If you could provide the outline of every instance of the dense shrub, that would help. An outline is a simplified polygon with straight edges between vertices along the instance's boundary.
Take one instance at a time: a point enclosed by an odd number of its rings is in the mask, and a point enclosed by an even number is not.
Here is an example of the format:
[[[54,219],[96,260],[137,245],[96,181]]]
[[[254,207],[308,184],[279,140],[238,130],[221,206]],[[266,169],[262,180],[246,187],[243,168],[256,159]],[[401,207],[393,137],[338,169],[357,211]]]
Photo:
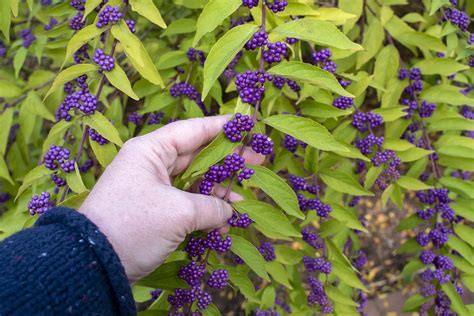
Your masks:
[[[330,1],[294,0],[86,0],[23,2],[13,0],[0,5],[0,106],[0,223],[1,239],[32,225],[36,218],[57,204],[77,208],[126,140],[150,132],[176,120],[220,114],[234,114],[219,136],[198,155],[186,171],[175,179],[174,186],[183,189],[198,188],[202,194],[213,194],[216,184],[226,187],[224,199],[234,190],[245,198],[234,204],[231,233],[222,237],[217,231],[192,235],[159,269],[133,286],[137,301],[154,300],[149,309],[161,314],[215,315],[230,310],[266,315],[285,314],[305,315],[315,313],[346,315],[362,314],[368,292],[362,274],[367,258],[359,239],[368,233],[359,201],[370,196],[381,200],[383,207],[392,202],[400,209],[399,231],[407,231],[409,238],[396,253],[412,256],[400,272],[404,283],[418,283],[419,292],[410,296],[403,309],[426,315],[473,315],[474,305],[464,305],[460,296],[465,289],[474,291],[474,234],[473,131],[474,35],[468,31],[474,3],[468,0],[350,0]],[[249,149],[267,156],[264,166],[247,165],[241,154]],[[416,193],[417,212],[406,211],[406,198]]]

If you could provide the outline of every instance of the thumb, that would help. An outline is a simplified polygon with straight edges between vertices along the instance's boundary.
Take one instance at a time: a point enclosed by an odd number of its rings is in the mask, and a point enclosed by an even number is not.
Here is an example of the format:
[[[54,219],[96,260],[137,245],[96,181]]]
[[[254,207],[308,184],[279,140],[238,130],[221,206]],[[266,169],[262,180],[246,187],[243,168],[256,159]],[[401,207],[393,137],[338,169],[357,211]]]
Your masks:
[[[194,216],[193,225],[193,230],[208,230],[222,227],[226,225],[229,218],[231,218],[233,211],[231,205],[220,199],[215,197],[191,193],[186,192],[190,201],[193,203]]]

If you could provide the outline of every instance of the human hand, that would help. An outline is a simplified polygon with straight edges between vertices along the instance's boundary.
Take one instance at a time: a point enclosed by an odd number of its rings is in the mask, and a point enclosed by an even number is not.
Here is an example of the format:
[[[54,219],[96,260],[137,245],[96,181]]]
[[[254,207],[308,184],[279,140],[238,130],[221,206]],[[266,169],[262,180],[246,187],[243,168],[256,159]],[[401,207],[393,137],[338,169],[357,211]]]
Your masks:
[[[187,234],[197,230],[206,230],[225,227],[232,214],[232,206],[218,198],[179,190],[171,185],[171,178],[184,170],[203,146],[213,140],[222,130],[223,125],[229,120],[229,116],[218,116],[174,122],[147,135],[131,139],[124,145],[115,159],[107,168],[79,210],[98,226],[107,237],[120,258],[130,282],[135,281],[149,274],[171,254],[185,238]],[[250,150],[246,150],[244,156],[247,163],[261,163],[263,158]]]

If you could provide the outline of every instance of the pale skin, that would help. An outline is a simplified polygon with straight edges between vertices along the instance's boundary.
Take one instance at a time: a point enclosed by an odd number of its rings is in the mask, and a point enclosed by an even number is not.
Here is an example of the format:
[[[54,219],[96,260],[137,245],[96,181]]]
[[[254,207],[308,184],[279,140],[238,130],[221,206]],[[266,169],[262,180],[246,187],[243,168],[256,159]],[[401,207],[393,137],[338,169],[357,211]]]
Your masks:
[[[117,156],[107,168],[79,210],[98,226],[107,237],[120,259],[130,282],[138,280],[152,272],[177,248],[187,235],[195,231],[218,229],[222,232],[228,231],[227,221],[232,215],[232,206],[218,197],[224,196],[224,188],[217,188],[212,196],[206,196],[177,189],[172,186],[172,178],[185,170],[199,151],[216,137],[222,130],[222,126],[229,120],[231,116],[217,116],[175,122],[146,135],[129,140],[122,148]],[[250,149],[243,151],[247,163],[260,164],[264,158]],[[230,194],[230,201],[240,198],[235,194]]]

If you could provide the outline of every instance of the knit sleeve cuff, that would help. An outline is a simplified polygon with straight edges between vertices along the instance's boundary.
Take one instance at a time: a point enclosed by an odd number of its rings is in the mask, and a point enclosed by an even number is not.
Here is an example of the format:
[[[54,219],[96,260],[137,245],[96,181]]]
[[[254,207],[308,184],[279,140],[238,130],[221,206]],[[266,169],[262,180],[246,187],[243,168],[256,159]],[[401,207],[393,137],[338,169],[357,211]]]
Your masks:
[[[58,207],[48,211],[38,219],[35,226],[43,226],[60,224],[79,233],[83,238],[85,242],[89,243],[91,251],[93,251],[101,264],[109,281],[121,315],[136,315],[136,309],[132,293],[123,267],[118,256],[104,234],[99,230],[97,226],[84,215],[72,209],[62,207]]]

